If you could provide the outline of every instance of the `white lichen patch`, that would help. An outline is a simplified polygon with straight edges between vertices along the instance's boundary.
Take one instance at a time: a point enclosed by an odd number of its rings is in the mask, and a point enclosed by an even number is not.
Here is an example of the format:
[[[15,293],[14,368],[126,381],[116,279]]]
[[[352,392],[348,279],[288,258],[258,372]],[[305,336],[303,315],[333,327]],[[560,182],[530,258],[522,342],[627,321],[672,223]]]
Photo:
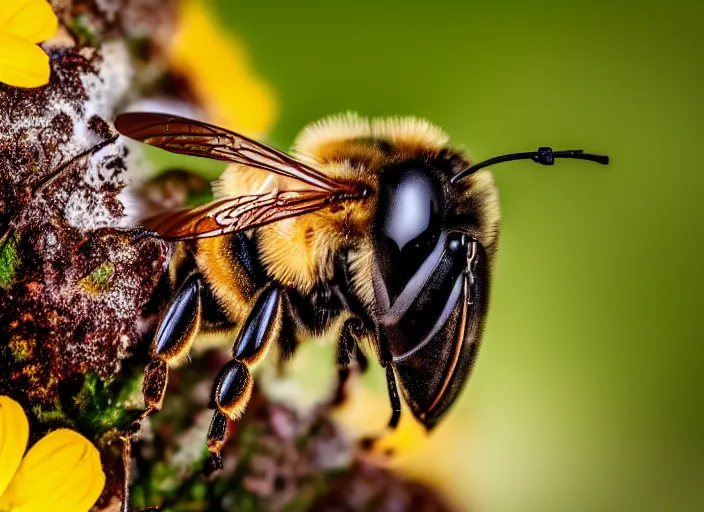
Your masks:
[[[64,216],[69,226],[82,230],[93,230],[110,226],[115,224],[115,216],[105,205],[105,204],[85,190],[77,190],[70,195],[66,204]]]
[[[100,49],[101,59],[97,75],[92,73],[82,74],[80,78],[87,95],[88,99],[85,103],[85,117],[89,119],[94,115],[109,119],[114,112],[117,103],[123,100],[129,90],[134,74],[130,57],[124,42],[120,41],[112,41],[104,43]]]
[[[85,169],[82,183],[67,183],[63,186],[53,188],[50,195],[40,195],[50,210],[63,206],[64,216],[73,228],[84,230],[119,224],[123,209],[114,196],[125,184],[125,147],[118,141],[93,154],[83,155],[92,148],[117,135],[108,123],[119,104],[127,94],[134,74],[129,54],[124,42],[115,41],[104,44],[99,50],[85,49],[74,55],[65,50],[57,50],[58,60],[65,59],[75,68],[69,71],[54,62],[54,71],[57,75],[50,86],[41,91],[42,97],[36,99],[16,96],[17,100],[9,99],[0,117],[3,128],[0,132],[0,147],[11,147],[20,144],[27,150],[28,158],[10,158],[0,166],[10,168],[6,177],[20,189],[64,166],[65,170],[52,181],[61,180],[74,168]]]
[[[87,170],[83,178],[91,193],[88,198],[85,190],[76,190],[66,199],[65,216],[70,225],[79,229],[90,230],[102,227],[119,225],[122,212],[117,215],[105,206],[98,191],[107,184],[119,190],[125,185],[124,171],[126,165],[121,160],[126,153],[122,144],[114,143],[87,157],[88,163]],[[109,119],[118,104],[128,92],[133,73],[128,52],[123,42],[111,42],[103,45],[101,49],[101,59],[97,73],[85,73],[79,76],[87,97],[85,102],[83,115],[74,117],[74,131],[76,138],[90,140],[94,134],[90,124],[96,117]]]

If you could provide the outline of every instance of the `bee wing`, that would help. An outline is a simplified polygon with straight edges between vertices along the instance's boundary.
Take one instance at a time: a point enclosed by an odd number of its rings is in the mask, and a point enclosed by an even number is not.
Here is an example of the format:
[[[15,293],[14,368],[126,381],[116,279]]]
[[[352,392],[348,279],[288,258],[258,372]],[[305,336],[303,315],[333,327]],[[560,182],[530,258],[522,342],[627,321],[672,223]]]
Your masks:
[[[168,240],[183,240],[219,236],[245,230],[288,218],[319,210],[330,204],[334,194],[317,190],[274,191],[270,192],[224,199],[208,203],[194,208],[160,213],[143,221],[143,225],[147,230],[158,233],[161,238]]]
[[[322,173],[280,151],[228,130],[202,122],[172,115],[155,113],[125,113],[117,116],[114,122],[116,129],[123,135],[170,152],[219,160],[262,169],[300,181],[316,189],[333,192],[351,192],[350,187],[326,176]]]

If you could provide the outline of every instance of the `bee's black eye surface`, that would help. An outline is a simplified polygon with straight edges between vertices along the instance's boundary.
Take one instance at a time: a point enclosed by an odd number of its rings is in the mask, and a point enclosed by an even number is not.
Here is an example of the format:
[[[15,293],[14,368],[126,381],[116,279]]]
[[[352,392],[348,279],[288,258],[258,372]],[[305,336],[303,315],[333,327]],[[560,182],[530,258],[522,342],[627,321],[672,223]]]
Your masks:
[[[443,198],[440,185],[427,171],[417,169],[387,171],[380,176],[379,201],[374,226],[374,230],[377,259],[390,301],[392,303],[436,245],[442,228]]]

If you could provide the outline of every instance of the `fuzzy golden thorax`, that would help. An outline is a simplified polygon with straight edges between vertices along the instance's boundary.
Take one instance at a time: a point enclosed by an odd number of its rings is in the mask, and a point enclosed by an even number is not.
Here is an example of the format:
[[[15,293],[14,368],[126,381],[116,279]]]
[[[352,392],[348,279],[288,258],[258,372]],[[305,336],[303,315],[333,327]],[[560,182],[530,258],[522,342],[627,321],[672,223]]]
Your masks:
[[[335,255],[342,250],[349,250],[353,284],[362,299],[369,304],[374,299],[371,284],[371,260],[372,256],[371,227],[376,209],[378,182],[381,171],[407,161],[419,161],[441,169],[450,175],[467,167],[468,161],[448,146],[449,138],[441,129],[425,121],[413,118],[367,120],[351,114],[322,119],[305,128],[296,139],[293,153],[295,157],[341,182],[365,184],[374,192],[367,199],[345,202],[338,208],[330,208],[277,222],[256,229],[259,255],[270,276],[287,286],[308,294],[315,285],[333,279]],[[275,190],[292,190],[306,188],[302,183],[253,168],[231,165],[213,186],[216,199]],[[498,209],[493,182],[489,173],[478,173],[465,181],[460,195],[476,196],[483,222],[472,228],[488,250],[493,248],[498,225]],[[457,196],[457,200],[458,204],[464,200]]]

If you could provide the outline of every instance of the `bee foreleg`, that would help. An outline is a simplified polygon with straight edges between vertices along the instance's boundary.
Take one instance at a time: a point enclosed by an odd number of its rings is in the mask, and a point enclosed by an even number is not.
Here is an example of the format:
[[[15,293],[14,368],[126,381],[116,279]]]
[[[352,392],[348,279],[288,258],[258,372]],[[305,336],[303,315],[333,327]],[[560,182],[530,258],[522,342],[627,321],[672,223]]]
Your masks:
[[[168,382],[168,375],[169,369],[167,363],[162,359],[155,358],[148,363],[144,370],[144,376],[142,388],[142,392],[145,404],[145,409],[139,417],[140,420],[161,409],[163,402]]]
[[[161,410],[168,382],[169,363],[185,357],[195,336],[199,330],[201,318],[201,275],[193,274],[184,283],[171,301],[164,316],[161,320],[151,347],[151,360],[145,368],[142,389],[145,405],[145,409],[134,423],[120,436],[123,443],[122,457],[124,474],[124,493],[122,507],[123,512],[129,511],[129,488],[131,457],[131,442],[140,429],[141,421],[152,413]]]
[[[359,342],[364,332],[363,322],[357,317],[350,317],[345,321],[341,330],[338,343],[336,360],[338,369],[338,379],[336,389],[331,402],[331,406],[341,406],[346,400],[348,395],[349,381],[354,374],[366,371],[368,364],[366,357],[361,350],[359,346]]]
[[[280,335],[284,312],[282,290],[275,284],[271,284],[262,291],[238,335],[232,350],[234,358],[223,367],[214,383],[212,400],[217,408],[212,419],[208,434],[208,448],[211,454],[204,468],[204,473],[208,474],[223,468],[223,461],[220,453],[226,440],[227,424],[228,419],[235,421],[241,417],[252,395],[253,383],[251,368],[266,355],[270,347]]]
[[[208,437],[207,444],[210,455],[206,461],[203,470],[204,475],[208,476],[217,471],[223,469],[223,460],[220,453],[225,443],[228,423],[228,418],[220,410],[216,410],[213,415],[208,432]]]
[[[180,288],[170,303],[166,312],[160,323],[151,348],[151,361],[144,370],[143,394],[146,407],[141,418],[161,409],[168,381],[169,362],[172,364],[187,357],[191,345],[200,327],[201,315],[201,286],[202,275],[193,273]]]
[[[386,431],[376,436],[371,436],[363,437],[360,441],[360,446],[363,451],[372,451],[380,440],[394,431],[398,426],[401,416],[401,402],[394,371],[390,363],[385,365],[388,390],[392,412],[392,414],[387,426]]]
[[[395,430],[400,420],[401,414],[401,402],[392,365],[388,364],[386,366],[386,375],[389,395],[392,412],[388,425],[388,430]]]

